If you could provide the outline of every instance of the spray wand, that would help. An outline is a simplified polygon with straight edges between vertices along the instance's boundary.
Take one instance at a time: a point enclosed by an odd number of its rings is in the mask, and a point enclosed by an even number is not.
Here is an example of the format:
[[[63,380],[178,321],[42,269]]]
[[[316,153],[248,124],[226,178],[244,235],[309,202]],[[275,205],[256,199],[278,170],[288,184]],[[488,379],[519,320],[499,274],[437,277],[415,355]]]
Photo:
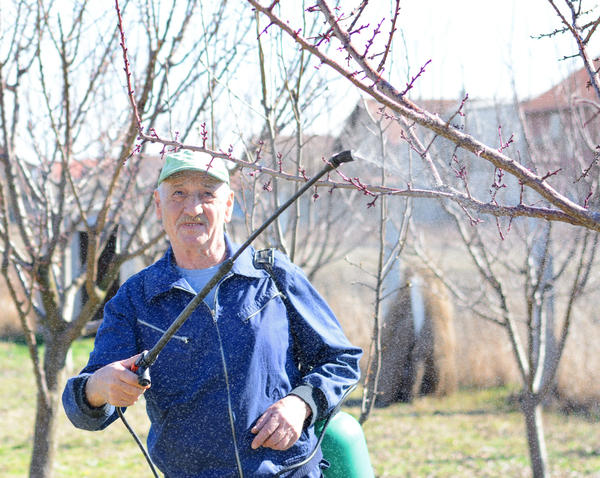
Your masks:
[[[214,275],[203,288],[188,304],[164,333],[157,343],[149,351],[145,351],[131,368],[138,376],[138,383],[143,386],[147,386],[151,384],[149,369],[165,346],[208,294],[231,269],[235,261],[252,242],[291,205],[322,177],[344,163],[354,161],[350,151],[343,151],[330,158],[325,167],[309,180],[291,197],[272,214],[261,226],[257,228],[230,258],[223,262]]]

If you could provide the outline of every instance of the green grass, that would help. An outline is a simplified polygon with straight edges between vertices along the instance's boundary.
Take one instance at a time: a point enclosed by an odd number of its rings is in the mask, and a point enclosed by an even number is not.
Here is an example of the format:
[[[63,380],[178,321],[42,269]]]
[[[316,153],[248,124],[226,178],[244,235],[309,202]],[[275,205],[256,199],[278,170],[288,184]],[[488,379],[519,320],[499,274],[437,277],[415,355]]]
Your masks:
[[[502,388],[481,390],[464,390],[446,399],[426,398],[409,405],[401,404],[374,410],[364,427],[372,464],[378,477],[531,477],[522,416],[508,398],[513,391]],[[26,346],[0,341],[0,418],[0,477],[27,477],[31,450],[36,392]],[[102,432],[89,432],[78,430],[71,426],[61,409],[58,418],[58,445],[55,467],[55,477],[80,477],[111,478],[151,476],[143,457],[125,428],[118,422]],[[589,476],[600,477],[600,430],[597,420],[546,412],[544,421],[549,457],[550,476],[554,478]],[[148,425],[143,404],[139,403],[127,412],[133,427],[144,440]],[[91,344],[90,340],[77,341],[73,349],[74,374],[85,363]],[[346,408],[355,417],[360,413],[357,405]]]
[[[509,405],[512,392],[504,388],[481,390],[464,390],[446,399],[423,398],[410,405],[400,404],[383,409],[377,409],[364,426],[371,457],[377,477],[525,477],[531,476],[523,419],[519,409]],[[600,431],[596,422],[547,412],[544,420],[549,457],[549,470],[552,477],[600,476]],[[358,410],[350,410],[357,415]]]
[[[145,477],[151,474],[143,457],[137,446],[125,428],[121,423],[115,423],[106,430],[97,432],[89,432],[76,429],[72,426],[60,407],[57,419],[58,427],[58,443],[55,465],[55,476],[59,478],[66,477],[119,478],[125,477]],[[32,447],[36,391],[28,352],[25,346],[7,342],[0,342],[0,374],[2,386],[0,388],[0,415],[2,422],[0,429],[0,477],[27,477]],[[148,427],[143,400],[126,412],[128,420],[144,443]],[[73,374],[77,372],[85,363],[93,342],[89,339],[76,342],[73,347]]]

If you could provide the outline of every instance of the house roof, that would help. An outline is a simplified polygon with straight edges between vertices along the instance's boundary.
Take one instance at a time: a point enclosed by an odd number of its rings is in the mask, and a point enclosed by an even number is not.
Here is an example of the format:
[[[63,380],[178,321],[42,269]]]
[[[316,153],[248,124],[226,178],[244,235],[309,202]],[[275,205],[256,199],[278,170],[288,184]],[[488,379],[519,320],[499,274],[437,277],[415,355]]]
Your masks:
[[[598,102],[600,99],[592,87],[591,87],[589,74],[585,68],[581,68],[567,77],[567,78],[539,96],[528,101],[523,102],[522,105],[526,113],[540,113],[570,108],[577,99],[586,99]],[[600,60],[596,60],[594,64],[597,69],[600,68]]]

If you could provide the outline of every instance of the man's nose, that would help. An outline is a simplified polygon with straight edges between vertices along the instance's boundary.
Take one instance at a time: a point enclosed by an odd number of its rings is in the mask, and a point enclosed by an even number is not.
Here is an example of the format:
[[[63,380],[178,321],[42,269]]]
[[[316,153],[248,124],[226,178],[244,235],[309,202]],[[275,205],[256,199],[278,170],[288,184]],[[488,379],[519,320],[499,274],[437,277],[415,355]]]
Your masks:
[[[191,195],[186,199],[184,206],[184,212],[192,216],[195,216],[203,213],[203,209],[202,202],[199,196]]]

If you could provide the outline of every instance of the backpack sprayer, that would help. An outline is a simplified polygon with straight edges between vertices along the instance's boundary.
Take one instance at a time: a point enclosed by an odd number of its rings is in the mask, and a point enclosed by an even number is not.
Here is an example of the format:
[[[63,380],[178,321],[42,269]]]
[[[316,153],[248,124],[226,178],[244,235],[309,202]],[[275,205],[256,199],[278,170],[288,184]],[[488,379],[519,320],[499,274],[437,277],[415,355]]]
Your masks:
[[[325,477],[330,478],[373,478],[369,457],[361,427],[355,419],[348,414],[338,413],[344,400],[353,389],[351,387],[325,420],[315,425],[319,435],[315,448],[303,461],[282,469],[276,476],[280,476],[308,463],[315,455],[320,445],[323,444],[324,457],[332,464],[331,471],[325,469]],[[232,268],[235,261],[254,240],[292,204],[322,177],[344,163],[354,161],[350,151],[343,151],[331,157],[323,169],[307,182],[269,217],[261,226],[256,229],[231,257],[222,263],[214,275],[203,288],[188,304],[164,333],[156,344],[148,351],[144,351],[131,368],[138,376],[138,383],[143,386],[151,385],[150,369],[165,346],[208,294]],[[118,414],[142,451],[154,475],[158,478],[158,474],[149,456],[141,442],[127,422],[120,408],[116,407]],[[240,478],[244,478],[237,448],[232,417],[230,412],[230,423],[232,430],[238,470]],[[222,355],[225,374],[226,368]],[[331,422],[332,427],[327,429]]]

